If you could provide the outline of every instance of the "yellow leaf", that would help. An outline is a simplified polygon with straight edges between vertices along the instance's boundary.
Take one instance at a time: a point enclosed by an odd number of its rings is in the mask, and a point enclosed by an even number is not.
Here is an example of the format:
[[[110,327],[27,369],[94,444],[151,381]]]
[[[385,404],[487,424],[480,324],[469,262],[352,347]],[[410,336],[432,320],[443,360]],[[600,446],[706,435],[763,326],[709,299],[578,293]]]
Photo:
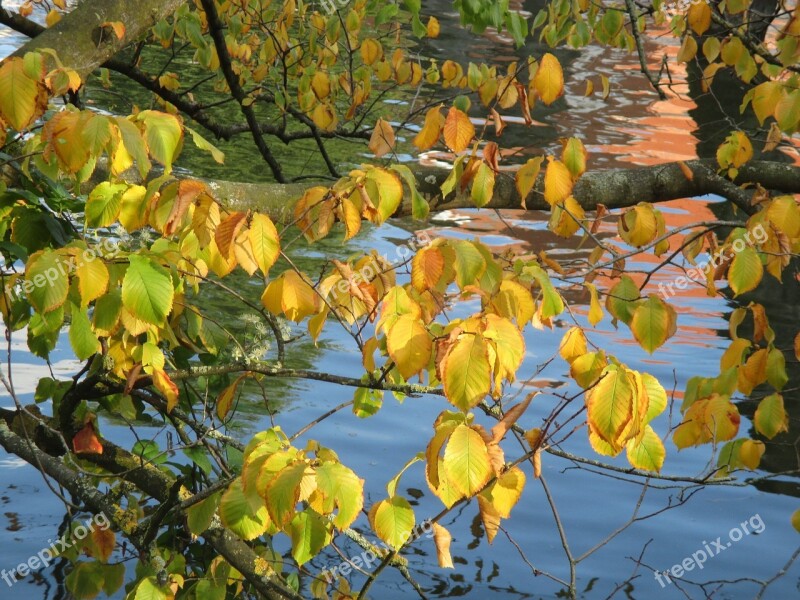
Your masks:
[[[603,312],[598,297],[598,293],[596,287],[592,284],[587,284],[584,285],[589,289],[590,295],[590,306],[588,316],[589,323],[594,327],[603,319]]]
[[[101,23],[101,27],[107,27],[111,29],[118,40],[122,40],[125,36],[126,29],[124,23],[120,21],[115,21],[111,22],[105,22]]]
[[[526,201],[534,185],[539,174],[544,157],[539,156],[528,160],[517,172],[515,176],[516,186],[520,196],[522,209],[526,209]]]
[[[438,38],[440,33],[440,26],[439,22],[437,18],[431,15],[427,24],[426,29],[427,36],[431,38]]]
[[[712,16],[712,12],[709,4],[704,0],[699,2],[692,2],[687,13],[687,20],[690,27],[697,35],[701,35],[710,28]]]
[[[565,200],[571,195],[574,183],[572,175],[566,165],[557,159],[552,159],[548,164],[545,172],[544,181],[544,199],[552,206],[557,203]]]
[[[415,517],[412,507],[406,499],[400,496],[393,496],[375,504],[370,510],[368,515],[371,526],[379,538],[394,549],[399,550],[411,536],[415,523]]]
[[[778,104],[782,97],[783,87],[781,83],[774,81],[767,81],[756,86],[753,90],[752,106],[760,124],[763,124],[766,118],[773,115]]]
[[[557,58],[550,53],[546,53],[542,58],[540,62],[534,78],[533,85],[537,93],[543,102],[547,105],[551,104],[564,93],[564,78],[562,68]]]
[[[757,469],[765,452],[766,447],[764,443],[756,440],[749,439],[742,442],[742,443],[739,449],[739,458],[744,466],[751,470]]]
[[[489,394],[491,385],[491,369],[488,356],[488,347],[482,336],[476,333],[464,333],[455,342],[445,357],[442,363],[443,381],[445,394],[449,402],[465,412],[479,403]]]
[[[289,270],[273,281],[266,287],[261,299],[263,305],[274,314],[283,314],[290,320],[299,322],[309,315],[316,313],[319,309],[320,299],[313,287],[295,271]]]
[[[502,518],[510,518],[511,511],[519,500],[523,491],[526,481],[526,477],[523,471],[518,467],[514,466],[503,473],[489,486],[481,492],[481,496],[486,498],[491,503],[498,515]]]
[[[444,126],[444,134],[445,142],[450,149],[456,153],[460,153],[467,149],[475,136],[475,129],[468,116],[456,107],[451,107],[446,118]]]
[[[253,258],[261,271],[267,277],[269,270],[277,260],[280,254],[280,246],[279,235],[273,221],[266,215],[257,213],[252,216],[249,231],[249,241],[251,246]]]
[[[444,256],[438,247],[432,246],[431,247],[423,248],[418,251],[412,260],[412,266],[411,279],[413,287],[418,291],[422,292],[428,289],[435,289],[444,274],[445,266]]]
[[[748,247],[736,254],[730,266],[728,273],[728,281],[732,290],[736,296],[755,289],[761,281],[763,274],[763,265],[760,257],[757,251],[752,248]]]
[[[686,35],[678,53],[677,58],[678,62],[688,62],[694,58],[698,50],[698,45],[693,35]]]
[[[489,165],[482,161],[479,166],[472,185],[471,194],[472,200],[476,207],[481,208],[488,204],[493,197],[495,184],[495,173]]]
[[[61,15],[56,9],[52,9],[47,15],[45,21],[47,28],[51,27],[60,21]]]
[[[407,315],[401,315],[394,322],[388,330],[386,334],[388,352],[404,379],[408,380],[427,366],[430,360],[432,348],[432,338],[419,320]]]
[[[634,390],[626,370],[622,367],[613,364],[606,367],[599,382],[587,392],[586,397],[588,420],[599,437],[617,451],[623,446],[619,437],[633,416],[633,400]]]
[[[444,469],[454,487],[467,497],[471,497],[477,494],[489,480],[493,473],[487,448],[482,436],[474,429],[464,424],[460,424],[453,431],[447,443],[444,453]]]
[[[454,568],[450,548],[452,537],[448,530],[437,523],[432,523],[433,533],[433,537],[436,548],[438,564],[440,568]]]
[[[372,38],[368,38],[363,41],[361,45],[360,51],[362,59],[366,65],[371,66],[379,60],[383,55],[383,49],[380,42]]]
[[[109,278],[109,272],[103,260],[95,256],[94,260],[86,260],[84,255],[78,261],[75,271],[78,281],[78,285],[81,298],[81,304],[84,308],[91,302],[105,294],[108,288]]]
[[[652,205],[645,203],[640,204],[624,212],[618,222],[618,233],[623,240],[632,246],[637,247],[641,247],[650,243],[656,238],[658,231],[658,220]]]
[[[564,202],[560,202],[553,205],[551,217],[548,223],[550,230],[560,237],[569,238],[581,229],[581,225],[585,218],[585,212],[582,206],[570,195]]]
[[[247,376],[247,373],[241,375],[232,383],[225,388],[220,394],[217,400],[216,408],[217,416],[223,422],[233,406],[233,403],[240,384]]]
[[[426,114],[424,125],[420,132],[414,137],[413,144],[421,151],[426,151],[436,144],[440,136],[445,123],[445,119],[442,115],[439,106],[430,109]]]
[[[318,103],[312,114],[312,120],[317,127],[323,131],[327,132],[331,132],[335,130],[338,123],[338,118],[335,111],[329,103]]]
[[[572,326],[563,337],[559,349],[559,353],[564,360],[571,364],[577,358],[587,353],[587,340],[582,329],[576,326]]]

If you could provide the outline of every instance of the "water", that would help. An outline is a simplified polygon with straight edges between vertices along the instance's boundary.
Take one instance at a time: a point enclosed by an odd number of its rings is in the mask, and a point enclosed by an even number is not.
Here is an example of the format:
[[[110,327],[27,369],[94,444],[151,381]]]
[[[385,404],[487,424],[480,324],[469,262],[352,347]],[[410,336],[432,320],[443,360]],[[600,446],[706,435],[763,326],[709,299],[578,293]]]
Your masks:
[[[685,582],[659,584],[651,569],[665,570],[709,548],[715,555],[685,575],[689,581],[741,580],[735,585],[705,587],[714,598],[753,598],[759,588],[752,580],[770,580],[788,560],[800,541],[788,518],[800,505],[798,476],[779,476],[752,486],[684,488],[677,482],[654,480],[646,489],[619,473],[598,474],[594,468],[545,454],[542,468],[573,557],[582,556],[634,519],[634,523],[577,564],[578,587],[581,597],[704,598],[702,590]],[[567,96],[548,109],[536,108],[534,116],[543,126],[509,126],[501,143],[518,151],[512,162],[543,151],[557,151],[559,137],[578,134],[590,150],[590,168],[620,167],[692,157],[698,149],[710,145],[723,127],[698,127],[709,114],[708,99],[681,89],[682,97],[659,102],[639,72],[634,57],[612,50],[592,48],[557,53],[568,65]],[[442,522],[453,534],[454,571],[437,568],[433,541],[422,537],[407,552],[412,574],[431,597],[563,598],[563,586],[531,568],[568,580],[570,570],[544,487],[529,477],[525,492],[508,521],[491,546],[485,540],[474,503],[453,510]],[[441,398],[407,398],[401,405],[387,393],[380,413],[365,422],[345,411],[334,414],[305,434],[338,451],[342,460],[368,482],[366,506],[385,497],[385,483],[431,438],[433,418],[450,406]],[[732,308],[750,302],[707,298],[702,290],[685,291],[672,300],[679,314],[679,333],[652,357],[643,352],[624,326],[617,331],[606,316],[589,337],[631,367],[654,374],[679,404],[689,376],[714,373],[729,342],[727,318]],[[64,512],[37,472],[13,457],[0,455],[5,481],[0,488],[7,526],[0,536],[0,568],[10,568],[40,550],[54,534]],[[586,252],[547,233],[545,214],[506,211],[501,221],[492,214],[459,211],[460,223],[447,222],[429,230],[429,235],[479,236],[492,247],[577,256]],[[568,322],[558,321],[554,330],[526,331],[526,360],[509,395],[540,391],[521,423],[533,427],[554,407],[555,394],[574,395],[578,390],[569,382],[567,365],[558,358],[536,376],[537,367],[552,357]],[[331,407],[352,398],[352,389],[303,381],[269,381],[267,396],[281,408],[277,420],[291,434]],[[463,60],[510,62],[517,54],[502,36],[476,40],[448,26],[455,20],[445,0],[425,3],[442,21],[443,37],[420,45],[422,54]],[[293,356],[322,372],[360,376],[360,357],[347,336],[328,323],[319,350],[306,343]],[[797,364],[790,361],[785,400],[792,419],[790,432],[771,442],[756,477],[798,469],[796,445],[800,407]],[[417,224],[400,220],[379,230],[372,228],[344,248],[334,240],[296,253],[307,265],[327,254],[341,256],[372,246],[391,257]],[[796,281],[781,287],[769,282],[755,299],[765,305],[781,349],[788,350],[799,323]],[[64,599],[63,573],[57,565],[34,582],[29,578],[9,590],[0,582],[0,598]],[[720,198],[709,197],[660,205],[670,225],[680,225],[724,214]],[[668,440],[664,474],[690,477],[707,473],[711,447],[678,452]],[[419,465],[405,474],[398,492],[410,499],[419,518],[436,514],[442,506],[429,492]],[[41,372],[41,362],[26,354],[23,331],[12,339],[14,369],[26,403]],[[243,438],[269,426],[262,397],[247,397],[235,433]],[[414,593],[396,571],[386,570],[372,589],[373,598],[413,598]],[[250,162],[235,161],[237,172],[196,161],[190,168],[211,177],[257,179],[264,169]],[[800,568],[795,564],[765,592],[764,598],[797,598]],[[582,97],[586,74],[601,72],[613,79],[610,100]],[[564,443],[562,449],[576,455],[595,458],[582,429]],[[53,356],[62,377],[75,371],[66,338]],[[133,442],[128,428],[104,422],[103,434],[125,445]],[[749,434],[755,401],[738,401],[742,418],[740,436]],[[311,571],[337,566],[342,558],[330,553],[313,561]],[[586,325],[586,298],[571,295],[578,320]],[[744,523],[759,533],[733,540]],[[661,436],[670,426],[666,414],[655,422]],[[338,539],[345,554],[356,556],[362,551]],[[655,282],[672,280],[681,273],[669,268]],[[657,51],[674,54],[678,48],[663,40]],[[159,429],[142,427],[139,435],[159,437]],[[544,49],[531,43],[523,52],[540,53]],[[624,457],[605,461],[625,468]],[[629,268],[654,267],[643,259]],[[1,43],[13,47],[19,41],[6,38]],[[212,307],[223,301],[217,297],[207,300]],[[366,533],[366,518],[355,525]],[[10,399],[0,395],[0,405],[9,406]],[[286,550],[285,539],[278,539],[278,549]],[[676,405],[672,426],[680,419]]]

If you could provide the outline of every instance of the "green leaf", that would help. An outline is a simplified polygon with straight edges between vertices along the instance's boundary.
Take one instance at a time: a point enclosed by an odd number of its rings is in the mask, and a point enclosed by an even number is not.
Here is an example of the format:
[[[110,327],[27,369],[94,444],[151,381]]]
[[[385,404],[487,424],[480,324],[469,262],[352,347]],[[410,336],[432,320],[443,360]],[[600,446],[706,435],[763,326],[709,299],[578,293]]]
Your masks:
[[[534,278],[540,285],[542,292],[542,300],[540,316],[544,320],[561,314],[564,310],[564,305],[563,300],[553,285],[547,272],[539,266],[531,265],[525,268],[526,272]]]
[[[301,566],[317,555],[326,546],[330,543],[331,535],[328,522],[310,508],[295,515],[290,524],[290,536],[292,544],[292,555],[296,562]]]
[[[94,333],[88,315],[88,308],[82,309],[71,302],[71,322],[69,330],[69,339],[74,352],[77,358],[82,361],[87,359],[100,351],[100,343],[97,337]]]
[[[455,428],[448,441],[444,453],[444,469],[450,481],[454,487],[467,497],[471,497],[478,493],[489,480],[493,473],[486,444],[478,432],[465,424],[461,424]]]
[[[243,490],[241,478],[237,478],[223,495],[219,505],[219,513],[222,524],[243,539],[248,541],[257,538],[268,530],[271,524],[269,514],[266,507],[262,506],[253,511]]]
[[[136,592],[132,600],[167,600],[167,593],[159,586],[154,577],[147,577],[140,582],[136,588]]]
[[[188,528],[193,535],[200,536],[210,526],[220,501],[221,493],[218,492],[203,500],[191,506],[186,511]]]
[[[372,507],[369,513],[370,524],[379,538],[394,549],[399,550],[410,537],[415,525],[415,515],[410,503],[404,497],[395,495],[379,502]]]
[[[486,268],[486,263],[482,254],[479,250],[473,243],[461,240],[451,244],[455,252],[455,258],[456,280],[460,288],[463,289],[468,286],[477,284],[477,280],[481,277]]]
[[[628,441],[626,447],[628,459],[631,465],[636,468],[648,471],[660,472],[666,455],[666,451],[662,441],[650,425],[646,425],[643,436],[639,440],[639,436]]]
[[[646,351],[651,354],[665,343],[676,332],[676,314],[673,308],[656,295],[652,295],[637,307],[633,314],[630,326],[635,338]]]
[[[26,282],[24,287],[29,301],[37,312],[44,314],[61,307],[66,300],[68,288],[67,265],[55,251],[45,250],[30,257],[26,266],[25,278]]]
[[[122,196],[128,188],[127,184],[112,184],[106,180],[95,187],[89,195],[86,205],[86,227],[105,227],[109,226],[115,222],[119,216],[122,204]]]
[[[376,390],[365,388],[357,388],[354,394],[353,403],[353,413],[359,418],[366,418],[372,416],[378,412],[382,405],[384,393],[382,390]]]
[[[124,563],[117,563],[115,564],[105,564],[102,569],[103,587],[103,592],[109,597],[115,594],[123,585],[125,576],[126,569]]]
[[[627,275],[623,275],[620,279],[609,291],[606,300],[606,308],[612,316],[629,326],[634,314],[640,296],[640,292],[638,287],[632,279]]]
[[[122,288],[122,301],[124,306],[136,317],[148,323],[160,325],[164,322],[172,307],[174,291],[171,279],[168,273],[161,267],[145,257],[134,255],[130,255],[130,263],[124,278]]]
[[[392,165],[391,169],[401,175],[408,187],[411,194],[412,206],[412,218],[419,220],[423,220],[427,218],[430,211],[430,207],[428,203],[422,196],[417,189],[416,178],[410,168],[405,165]]]
[[[207,579],[203,579],[197,583],[194,589],[194,597],[198,599],[207,600],[226,600],[227,596],[227,590],[225,585]]]
[[[471,196],[472,200],[476,207],[481,208],[490,202],[493,196],[495,183],[495,174],[492,168],[487,164],[482,162],[479,166],[472,185]]]
[[[215,161],[220,164],[224,164],[225,158],[225,154],[218,148],[199,134],[198,132],[188,126],[184,126],[184,129],[189,132],[196,147],[202,150],[209,152]]]
[[[96,561],[88,562],[83,561],[77,563],[67,576],[65,582],[68,590],[76,600],[90,600],[98,596],[102,590],[104,581],[101,569],[102,563]],[[138,595],[136,600],[139,600]]]
[[[728,278],[730,286],[736,296],[755,289],[760,282],[763,276],[763,266],[761,260],[757,251],[752,248],[748,247],[736,254],[731,264],[728,274]]]
[[[177,116],[157,111],[145,110],[136,117],[145,124],[145,137],[151,156],[164,165],[166,173],[171,172],[173,161],[180,152],[183,137],[182,122]]]
[[[779,394],[773,394],[761,400],[756,410],[754,418],[754,424],[757,431],[769,439],[773,438],[780,433],[788,431],[788,415],[785,410],[783,397]]]

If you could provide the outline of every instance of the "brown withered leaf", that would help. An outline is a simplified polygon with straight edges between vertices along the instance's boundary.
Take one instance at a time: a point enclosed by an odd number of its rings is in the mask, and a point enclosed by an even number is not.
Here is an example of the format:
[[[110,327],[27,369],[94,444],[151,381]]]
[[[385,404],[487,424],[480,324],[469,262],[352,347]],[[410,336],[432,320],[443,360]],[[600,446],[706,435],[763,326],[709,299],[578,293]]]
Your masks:
[[[499,172],[499,161],[500,157],[498,145],[494,142],[488,142],[483,149],[483,156],[485,161],[495,173]]]

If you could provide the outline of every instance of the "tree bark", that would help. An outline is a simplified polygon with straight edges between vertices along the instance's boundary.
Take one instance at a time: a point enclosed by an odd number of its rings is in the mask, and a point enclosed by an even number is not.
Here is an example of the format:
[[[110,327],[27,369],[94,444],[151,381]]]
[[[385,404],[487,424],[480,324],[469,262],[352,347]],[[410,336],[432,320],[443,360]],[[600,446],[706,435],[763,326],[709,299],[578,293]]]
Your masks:
[[[53,26],[42,31],[15,52],[14,56],[22,56],[26,53],[47,48],[55,50],[62,64],[77,71],[83,79],[130,43],[137,40],[153,25],[176,10],[185,0],[138,0],[134,2],[127,0],[93,0],[82,2]],[[4,12],[3,21],[11,26],[15,22],[31,32],[18,29],[29,35],[34,34],[34,27],[25,19],[0,8]],[[112,30],[101,24],[119,22],[124,23],[125,31],[123,37],[119,40]]]
[[[688,178],[678,162],[646,167],[589,171],[577,181],[572,195],[585,210],[592,211],[602,204],[610,209],[630,207],[640,202],[661,202],[683,198],[714,194],[726,197],[747,214],[754,212],[750,203],[751,193],[739,187],[741,183],[759,183],[762,187],[784,193],[800,193],[800,167],[775,162],[755,161],[740,168],[738,178],[733,182],[715,174],[716,161],[712,159],[688,161],[682,163],[692,171],[692,179]],[[295,200],[309,187],[322,184],[301,184],[247,183],[213,180],[209,184],[217,197],[227,205],[238,210],[254,209],[269,213],[274,219],[284,223],[291,220]],[[440,187],[450,172],[446,169],[416,165],[411,167],[415,173],[419,190],[430,203],[432,211],[448,210],[474,207],[468,193],[454,193],[442,200]],[[512,173],[504,173],[497,177],[494,195],[487,207],[493,209],[522,209],[522,203]],[[527,210],[550,210],[550,205],[544,200],[543,189],[544,178],[541,174],[526,201]],[[408,193],[395,216],[407,216],[411,214],[411,202]]]

